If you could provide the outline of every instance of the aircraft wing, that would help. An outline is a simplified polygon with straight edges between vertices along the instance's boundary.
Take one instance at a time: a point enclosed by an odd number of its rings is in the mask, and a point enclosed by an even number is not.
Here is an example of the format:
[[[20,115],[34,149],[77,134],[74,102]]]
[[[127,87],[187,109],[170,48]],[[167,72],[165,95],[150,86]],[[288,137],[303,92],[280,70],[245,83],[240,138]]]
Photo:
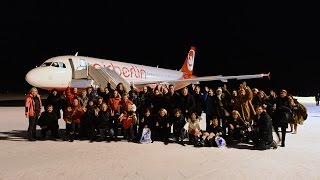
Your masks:
[[[212,81],[219,80],[223,82],[227,82],[230,79],[238,79],[236,80],[249,79],[259,78],[268,77],[270,80],[270,73],[266,74],[260,74],[246,75],[228,76],[216,75],[218,76],[208,76],[198,77],[187,79],[170,80],[158,81],[149,81],[135,82],[134,85],[154,84],[159,83],[174,83],[172,84],[179,83],[197,83],[205,81]]]

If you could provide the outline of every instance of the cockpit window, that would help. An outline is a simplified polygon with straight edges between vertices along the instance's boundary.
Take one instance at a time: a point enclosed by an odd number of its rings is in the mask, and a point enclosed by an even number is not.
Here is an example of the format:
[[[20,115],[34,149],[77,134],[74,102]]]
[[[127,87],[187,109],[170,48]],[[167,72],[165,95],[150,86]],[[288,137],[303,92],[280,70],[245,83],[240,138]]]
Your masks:
[[[53,63],[51,62],[45,62],[40,66],[42,67],[46,67],[51,65]]]
[[[66,68],[65,64],[63,62],[59,62],[60,69],[61,68]]]
[[[46,67],[51,66],[61,68],[66,68],[66,65],[62,62],[46,62],[42,64],[41,67]]]
[[[52,65],[54,67],[59,67],[59,66],[58,62],[53,62]]]

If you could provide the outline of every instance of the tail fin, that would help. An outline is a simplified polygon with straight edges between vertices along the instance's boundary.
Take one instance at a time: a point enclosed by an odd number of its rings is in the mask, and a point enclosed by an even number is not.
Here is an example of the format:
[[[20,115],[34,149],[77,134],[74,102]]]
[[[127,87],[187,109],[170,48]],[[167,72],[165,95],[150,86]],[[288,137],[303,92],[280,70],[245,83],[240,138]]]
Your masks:
[[[193,71],[194,61],[195,56],[195,52],[196,48],[193,46],[191,46],[191,47],[186,58],[184,63],[181,69],[180,70],[180,71],[185,73],[183,74],[189,76],[192,75]]]

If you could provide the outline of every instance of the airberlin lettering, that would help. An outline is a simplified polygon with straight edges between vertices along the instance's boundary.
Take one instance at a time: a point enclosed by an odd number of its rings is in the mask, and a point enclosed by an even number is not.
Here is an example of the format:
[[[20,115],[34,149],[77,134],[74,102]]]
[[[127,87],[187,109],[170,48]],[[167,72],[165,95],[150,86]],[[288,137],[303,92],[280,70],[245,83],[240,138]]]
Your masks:
[[[101,65],[96,63],[96,64],[91,65],[96,69],[98,69],[102,67],[105,67],[115,71],[116,72],[121,76],[125,77],[126,78],[133,78],[142,79],[146,79],[146,73],[144,69],[140,69],[136,66],[122,66],[113,65],[111,62],[109,65],[105,65],[101,66]]]

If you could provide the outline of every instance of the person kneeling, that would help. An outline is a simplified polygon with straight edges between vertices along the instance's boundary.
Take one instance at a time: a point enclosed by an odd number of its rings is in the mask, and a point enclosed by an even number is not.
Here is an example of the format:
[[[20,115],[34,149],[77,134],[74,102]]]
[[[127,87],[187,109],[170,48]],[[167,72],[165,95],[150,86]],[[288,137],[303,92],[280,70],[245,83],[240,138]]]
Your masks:
[[[194,145],[196,147],[200,147],[201,145],[200,141],[200,137],[202,134],[202,130],[200,124],[200,122],[201,118],[195,113],[197,112],[192,112],[190,116],[190,117],[186,123],[183,128],[186,132],[187,131],[189,138],[189,144]]]
[[[270,116],[268,114],[263,106],[259,105],[256,108],[256,114],[254,117],[254,127],[253,131],[250,132],[250,140],[251,138],[254,144],[254,149],[263,150],[269,149],[271,148],[275,149],[277,148],[277,144],[276,143],[273,139],[272,130],[272,120]]]
[[[46,132],[50,130],[51,132],[51,137],[55,139],[57,139],[59,138],[58,134],[58,130],[59,128],[57,116],[55,112],[53,110],[53,105],[48,105],[46,110],[41,115],[39,119],[39,125],[41,128],[41,138],[43,141],[46,137]]]
[[[228,139],[230,143],[233,143],[235,139],[236,142],[242,143],[244,140],[248,131],[249,123],[247,123],[241,118],[240,114],[237,110],[233,110],[232,113],[232,117],[231,115],[228,119]]]
[[[219,122],[217,117],[213,117],[212,123],[204,133],[203,133],[201,141],[202,146],[216,147],[218,146],[215,140],[217,138],[215,137],[220,137],[224,136],[223,129],[220,125],[219,127]]]

